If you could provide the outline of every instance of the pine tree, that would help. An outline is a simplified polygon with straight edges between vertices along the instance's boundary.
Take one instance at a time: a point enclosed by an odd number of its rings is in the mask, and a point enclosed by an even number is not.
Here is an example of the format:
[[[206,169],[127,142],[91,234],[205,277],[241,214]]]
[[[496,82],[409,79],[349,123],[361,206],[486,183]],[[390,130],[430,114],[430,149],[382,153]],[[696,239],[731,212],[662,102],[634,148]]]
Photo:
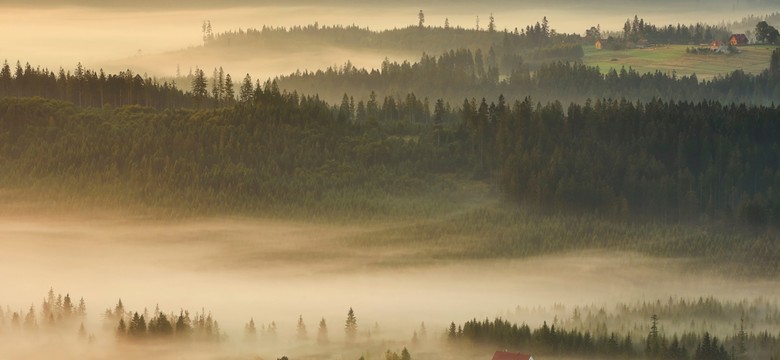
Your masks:
[[[244,330],[245,339],[249,341],[253,341],[256,340],[256,336],[257,330],[253,318],[250,318],[250,320],[245,326],[245,332]]]
[[[404,347],[401,353],[401,360],[411,360],[411,356],[409,352],[406,347]]]
[[[25,315],[24,326],[25,330],[32,331],[38,330],[37,329],[38,325],[35,312],[34,306],[32,303],[31,305],[28,312],[26,316]]]
[[[84,298],[80,298],[78,306],[76,312],[78,317],[84,319],[82,318],[86,317],[86,304]]]
[[[229,104],[233,104],[235,101],[235,96],[234,85],[230,74],[227,74],[225,77],[224,91],[224,95],[226,103]]]
[[[740,329],[737,336],[738,340],[738,354],[743,355],[746,351],[746,341],[747,335],[744,329],[744,315],[742,315],[740,319]]]
[[[125,324],[124,318],[120,318],[118,326],[116,330],[116,332],[117,336],[122,337],[126,335],[128,330],[127,329],[126,322]]]
[[[299,341],[303,341],[307,340],[308,337],[306,327],[301,315],[299,315],[299,317],[297,327],[297,334],[296,336]]]
[[[489,17],[488,31],[492,33],[495,32],[496,29],[495,24],[495,19],[492,12]]]
[[[418,27],[423,29],[425,21],[425,17],[423,11],[424,10],[420,10],[418,14]]]
[[[244,79],[240,88],[240,92],[239,99],[242,103],[246,103],[251,101],[254,93],[254,89],[251,76],[247,73]]]
[[[451,322],[447,332],[447,338],[449,341],[453,341],[457,339],[456,326],[457,325],[453,322]]]
[[[780,48],[776,48],[772,53],[770,63],[769,70],[769,74],[775,78],[780,79]]]
[[[207,85],[208,85],[205,74],[203,70],[196,67],[195,71],[195,75],[192,81],[192,90],[193,98],[197,107],[201,106],[208,95]]]
[[[357,321],[353,310],[350,306],[345,324],[345,333],[347,342],[350,343],[354,342],[356,339],[358,330]]]
[[[654,313],[651,317],[652,322],[649,334],[648,335],[646,343],[646,354],[651,357],[657,357],[659,354],[660,347],[658,329],[657,325],[658,321],[658,317]]]
[[[212,92],[212,96],[215,102],[215,106],[219,106],[222,100],[222,87],[224,80],[221,76],[221,71],[214,67],[213,75]]]
[[[325,319],[323,317],[319,323],[319,327],[317,337],[317,341],[319,345],[325,345],[329,343],[328,331]]]
[[[63,301],[62,310],[63,316],[66,320],[69,319],[73,312],[73,305],[70,297],[67,293]]]

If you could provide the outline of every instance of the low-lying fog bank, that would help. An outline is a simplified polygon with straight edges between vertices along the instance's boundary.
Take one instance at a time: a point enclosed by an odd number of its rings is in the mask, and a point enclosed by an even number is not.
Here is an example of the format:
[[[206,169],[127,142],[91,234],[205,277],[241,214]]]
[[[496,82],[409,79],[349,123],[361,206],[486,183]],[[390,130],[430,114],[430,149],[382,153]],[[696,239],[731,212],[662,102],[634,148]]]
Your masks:
[[[0,276],[3,280],[0,304],[24,310],[52,287],[87,299],[89,323],[98,323],[104,310],[113,306],[120,297],[129,309],[159,308],[168,310],[208,308],[219,319],[223,330],[230,334],[239,334],[250,317],[259,323],[277,322],[281,331],[293,332],[299,314],[313,326],[322,317],[339,328],[348,307],[356,309],[363,324],[379,323],[390,329],[409,329],[423,321],[439,331],[451,321],[495,316],[518,306],[576,305],[677,297],[715,296],[720,299],[734,300],[761,296],[775,298],[780,288],[775,281],[749,281],[716,277],[690,270],[683,260],[657,259],[630,253],[591,252],[517,260],[496,260],[456,262],[431,259],[429,265],[400,267],[375,266],[382,258],[407,256],[403,249],[380,253],[346,246],[339,239],[361,232],[371,232],[371,227],[328,226],[276,221],[229,219],[209,219],[168,223],[115,219],[0,219]],[[531,325],[547,319],[527,319]]]

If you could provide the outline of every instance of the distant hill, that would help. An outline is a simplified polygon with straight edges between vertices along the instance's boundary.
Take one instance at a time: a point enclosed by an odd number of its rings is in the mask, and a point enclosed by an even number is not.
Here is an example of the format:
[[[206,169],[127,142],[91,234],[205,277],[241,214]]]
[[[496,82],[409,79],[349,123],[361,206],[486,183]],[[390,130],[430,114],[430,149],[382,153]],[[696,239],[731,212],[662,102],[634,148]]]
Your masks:
[[[575,34],[558,34],[542,18],[534,24],[510,30],[491,29],[489,20],[485,22],[481,30],[439,26],[413,26],[379,31],[353,26],[320,26],[316,24],[291,27],[266,27],[234,30],[216,34],[203,31],[203,45],[159,54],[155,54],[118,60],[107,67],[118,71],[129,68],[141,73],[170,74],[171,69],[180,68],[179,75],[186,75],[190,68],[199,67],[205,69],[221,67],[234,74],[251,73],[254,77],[265,78],[307,70],[314,71],[334,66],[341,66],[348,62],[358,67],[377,68],[387,58],[393,61],[412,61],[424,54],[439,54],[456,49],[479,50],[487,57],[492,50],[499,62],[505,58],[507,65],[498,69],[512,69],[520,55],[528,63],[553,60],[575,60],[582,57],[581,51],[567,52],[556,48],[566,45],[580,45],[581,37]]]

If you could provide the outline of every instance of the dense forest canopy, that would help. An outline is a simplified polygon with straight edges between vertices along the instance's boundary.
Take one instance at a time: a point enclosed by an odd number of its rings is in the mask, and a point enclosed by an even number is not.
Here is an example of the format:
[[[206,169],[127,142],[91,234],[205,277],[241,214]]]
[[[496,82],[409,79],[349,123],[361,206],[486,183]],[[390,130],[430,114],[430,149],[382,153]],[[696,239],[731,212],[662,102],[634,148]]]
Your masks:
[[[6,182],[54,181],[77,187],[109,186],[117,196],[151,199],[208,199],[207,204],[250,209],[269,204],[326,204],[336,194],[366,191],[387,194],[425,191],[426,177],[441,172],[465,172],[477,177],[495,178],[508,197],[520,202],[561,209],[589,209],[617,215],[631,213],[672,220],[694,220],[702,216],[740,218],[753,225],[779,224],[780,160],[777,156],[780,114],[776,106],[724,105],[715,101],[681,102],[654,100],[646,102],[601,99],[564,107],[559,101],[541,105],[528,98],[511,103],[502,96],[490,101],[467,98],[458,109],[440,100],[386,97],[381,103],[377,97],[356,103],[345,95],[340,106],[330,105],[316,98],[281,92],[274,81],[253,88],[250,80],[241,95],[219,102],[223,90],[216,86],[213,111],[174,110],[160,111],[139,107],[126,107],[82,110],[63,103],[35,99],[3,98],[0,103],[2,147]],[[775,70],[764,77],[776,82]]]

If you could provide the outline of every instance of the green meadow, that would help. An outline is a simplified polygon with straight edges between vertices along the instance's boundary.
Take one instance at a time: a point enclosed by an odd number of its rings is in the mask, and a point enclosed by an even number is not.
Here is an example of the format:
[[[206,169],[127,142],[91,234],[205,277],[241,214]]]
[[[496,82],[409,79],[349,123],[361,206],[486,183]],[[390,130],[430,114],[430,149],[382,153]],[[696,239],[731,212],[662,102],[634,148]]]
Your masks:
[[[610,50],[599,50],[592,46],[584,46],[585,54],[583,61],[588,65],[599,67],[604,74],[613,68],[619,71],[622,67],[635,69],[641,73],[660,71],[666,73],[675,72],[679,76],[696,74],[699,79],[710,79],[718,75],[723,75],[740,69],[748,73],[757,74],[766,69],[772,52],[777,47],[769,45],[755,45],[739,47],[740,53],[728,55],[724,54],[690,54],[686,52],[687,48],[705,46],[679,45],[664,45],[655,47],[614,51]]]

